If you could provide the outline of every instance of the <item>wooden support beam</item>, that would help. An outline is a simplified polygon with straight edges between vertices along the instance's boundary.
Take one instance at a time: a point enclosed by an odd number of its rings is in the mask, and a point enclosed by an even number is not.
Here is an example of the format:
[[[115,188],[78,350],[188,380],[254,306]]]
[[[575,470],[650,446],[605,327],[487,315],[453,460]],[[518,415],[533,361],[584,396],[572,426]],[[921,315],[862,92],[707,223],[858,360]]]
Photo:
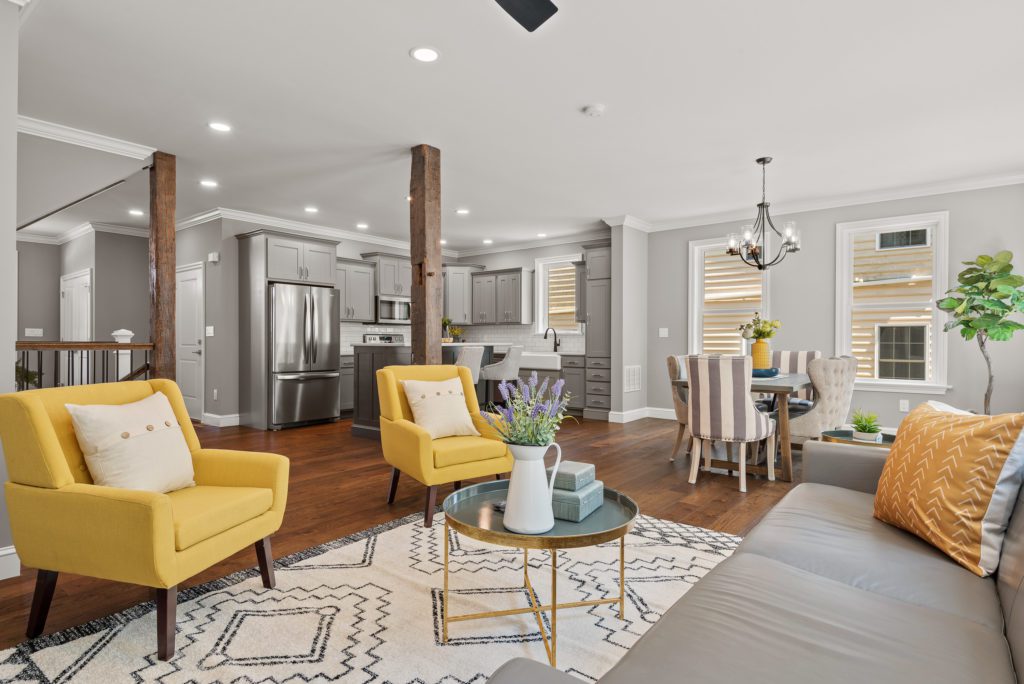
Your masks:
[[[175,355],[175,308],[176,268],[175,245],[176,177],[176,156],[158,151],[154,153],[149,179],[150,195],[149,281],[150,289],[150,327],[154,347],[151,360],[152,377],[159,378],[175,379],[176,368]]]
[[[418,364],[435,365],[441,363],[441,323],[443,304],[442,258],[440,242],[441,232],[440,150],[425,144],[412,147],[412,170],[410,186],[410,244],[413,269],[411,339],[413,362]]]

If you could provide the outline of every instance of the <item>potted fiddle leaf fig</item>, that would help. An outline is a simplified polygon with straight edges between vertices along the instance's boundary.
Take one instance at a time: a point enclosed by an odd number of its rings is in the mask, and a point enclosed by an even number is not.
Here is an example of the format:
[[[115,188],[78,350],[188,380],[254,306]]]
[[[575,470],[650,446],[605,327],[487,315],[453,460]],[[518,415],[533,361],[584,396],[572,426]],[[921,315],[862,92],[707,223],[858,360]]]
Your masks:
[[[1024,276],[1014,273],[1012,263],[1013,253],[1004,250],[992,255],[980,255],[975,260],[961,262],[968,267],[957,275],[958,285],[947,292],[947,296],[937,302],[937,307],[952,316],[943,329],[948,332],[959,327],[961,336],[967,341],[976,340],[985,361],[988,373],[988,381],[984,399],[984,414],[991,414],[991,400],[994,384],[994,379],[988,341],[1009,341],[1016,331],[1024,329],[1024,325],[1010,317],[1024,312]]]

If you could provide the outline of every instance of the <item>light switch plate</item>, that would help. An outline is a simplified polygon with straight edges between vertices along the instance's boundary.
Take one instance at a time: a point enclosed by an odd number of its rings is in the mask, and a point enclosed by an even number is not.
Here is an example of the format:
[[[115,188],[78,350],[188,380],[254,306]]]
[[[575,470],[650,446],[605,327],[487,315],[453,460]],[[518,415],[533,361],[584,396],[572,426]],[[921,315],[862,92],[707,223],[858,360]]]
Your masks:
[[[901,399],[899,402],[899,411],[904,412],[909,412],[910,408],[909,404],[909,400]]]
[[[42,328],[26,328],[24,332],[24,337],[29,337],[40,338],[44,336],[44,332]]]
[[[205,329],[205,336],[208,337],[214,337],[215,335],[214,326],[206,326]]]
[[[659,328],[658,330],[658,334],[659,338],[668,338],[669,336],[669,329],[667,328]]]

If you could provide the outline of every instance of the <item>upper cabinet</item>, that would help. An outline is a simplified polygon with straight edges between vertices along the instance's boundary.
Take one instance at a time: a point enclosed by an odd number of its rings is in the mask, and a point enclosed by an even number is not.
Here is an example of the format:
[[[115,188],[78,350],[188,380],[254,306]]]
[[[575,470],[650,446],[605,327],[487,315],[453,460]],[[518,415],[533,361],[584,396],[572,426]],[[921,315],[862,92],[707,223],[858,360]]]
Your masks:
[[[257,231],[247,236],[266,240],[267,276],[269,280],[306,282],[311,284],[336,285],[335,263],[337,243],[309,237],[301,237],[271,233],[267,231]]]
[[[611,279],[611,246],[601,247],[587,248],[585,254],[586,274],[587,280]]]
[[[444,291],[444,315],[457,325],[473,324],[473,297],[472,274],[479,271],[484,267],[473,265],[462,266],[452,265],[443,266]]]
[[[377,294],[381,296],[398,296],[407,297],[411,296],[412,276],[411,258],[405,256],[379,253],[365,253],[362,257],[376,264]]]
[[[375,321],[374,298],[374,266],[371,262],[343,259],[337,259],[336,269],[337,277],[337,286],[340,293],[341,311],[341,321],[369,322]]]
[[[533,271],[524,269],[510,269],[498,271],[476,273],[472,274],[473,292],[473,324],[530,324],[533,320]]]

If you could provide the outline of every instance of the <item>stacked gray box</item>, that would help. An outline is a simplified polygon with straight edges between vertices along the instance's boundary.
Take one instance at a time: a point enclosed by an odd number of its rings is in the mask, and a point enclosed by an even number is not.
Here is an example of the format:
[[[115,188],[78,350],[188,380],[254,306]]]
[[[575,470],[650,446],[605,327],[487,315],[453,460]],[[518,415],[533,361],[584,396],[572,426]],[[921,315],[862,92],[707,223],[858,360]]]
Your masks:
[[[554,518],[575,522],[580,522],[603,504],[603,483],[596,479],[596,468],[591,464],[563,461],[555,475],[552,502]],[[551,477],[551,468],[548,468],[548,476]]]

